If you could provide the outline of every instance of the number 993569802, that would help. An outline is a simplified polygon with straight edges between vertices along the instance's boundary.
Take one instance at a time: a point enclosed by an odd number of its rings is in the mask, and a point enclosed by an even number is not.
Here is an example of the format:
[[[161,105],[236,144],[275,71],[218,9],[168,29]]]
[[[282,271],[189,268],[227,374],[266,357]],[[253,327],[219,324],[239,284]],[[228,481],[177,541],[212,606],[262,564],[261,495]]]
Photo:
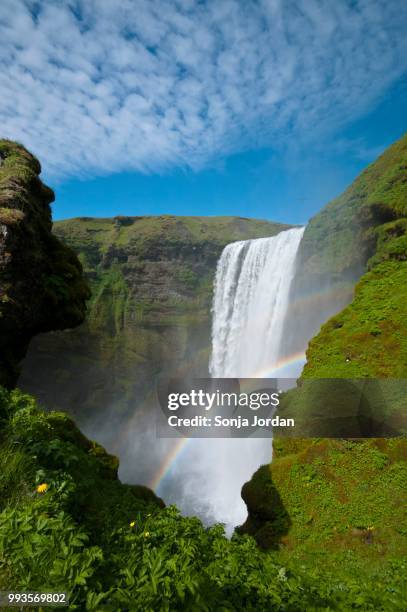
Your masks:
[[[69,604],[67,593],[63,592],[57,592],[17,591],[0,591],[0,607],[15,607],[20,608],[27,607],[58,606],[62,607],[70,605]]]

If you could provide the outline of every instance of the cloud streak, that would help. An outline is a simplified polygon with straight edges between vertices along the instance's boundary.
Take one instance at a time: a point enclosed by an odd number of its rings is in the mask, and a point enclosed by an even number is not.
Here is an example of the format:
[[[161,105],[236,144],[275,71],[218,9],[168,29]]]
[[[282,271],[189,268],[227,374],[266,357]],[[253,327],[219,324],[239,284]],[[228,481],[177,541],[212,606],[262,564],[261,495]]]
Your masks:
[[[0,7],[0,134],[23,142],[39,156],[47,173],[56,179],[68,176],[103,174],[125,170],[162,171],[175,167],[202,168],[218,156],[260,146],[284,147],[288,141],[306,141],[335,130],[358,116],[401,76],[406,67],[407,47],[405,36],[407,5],[396,0],[362,0],[335,2],[328,0],[172,0],[42,0],[2,0]]]

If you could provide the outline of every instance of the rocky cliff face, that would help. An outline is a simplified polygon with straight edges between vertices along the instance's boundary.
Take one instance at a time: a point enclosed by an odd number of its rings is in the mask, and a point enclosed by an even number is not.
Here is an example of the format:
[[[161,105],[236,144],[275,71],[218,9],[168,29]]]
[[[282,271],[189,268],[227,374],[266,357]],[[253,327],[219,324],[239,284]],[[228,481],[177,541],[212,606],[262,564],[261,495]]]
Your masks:
[[[35,518],[40,491],[48,496],[49,505],[46,512],[40,512],[41,522],[33,527],[38,543],[57,515],[61,520],[52,543],[45,538],[48,559],[50,549],[72,519],[76,530],[79,523],[89,525],[89,530],[102,529],[112,520],[120,525],[138,512],[162,508],[165,504],[146,487],[124,485],[117,479],[119,461],[98,444],[86,438],[67,415],[53,411],[44,412],[33,398],[16,390],[5,389],[14,387],[19,373],[19,365],[34,334],[76,326],[83,322],[90,291],[82,273],[82,267],[74,252],[60,241],[52,232],[50,203],[54,200],[54,193],[40,181],[40,163],[23,147],[10,141],[0,140],[0,475],[0,525],[11,525],[18,515],[32,512]],[[10,588],[18,578],[10,573],[9,558],[6,553],[1,558],[0,588]],[[27,540],[24,540],[24,551],[19,561],[33,566],[28,571],[31,580],[43,563],[26,552]],[[53,375],[51,370],[42,373],[44,381]],[[20,536],[26,538],[28,532],[17,528]],[[64,559],[71,558],[64,543]],[[44,480],[43,488],[38,488],[38,477]],[[75,552],[81,547],[80,539],[76,539]],[[5,515],[9,510],[15,518],[10,520]],[[4,541],[13,539],[6,535],[1,544],[2,554]],[[66,541],[72,542],[72,529]],[[112,518],[119,511],[121,518]]]
[[[41,170],[38,160],[20,145],[6,140],[0,140],[0,385],[13,387],[19,375],[19,364],[25,354],[31,338],[37,333],[74,326],[82,322],[85,316],[85,303],[90,293],[82,276],[82,268],[74,252],[58,240],[51,232],[52,226],[50,204],[54,199],[53,191],[43,184],[39,177]]]
[[[89,418],[91,431],[100,427],[109,415],[110,422],[133,411],[155,388],[154,378],[161,372],[167,374],[177,371],[206,376],[211,342],[210,317],[213,279],[218,257],[225,245],[236,240],[270,236],[290,227],[270,222],[233,217],[117,217],[113,219],[97,219],[83,218],[55,223],[54,234],[78,253],[93,291],[86,322],[76,330],[42,335],[33,342],[24,365],[20,386],[39,397],[44,404],[73,412],[82,425]]]

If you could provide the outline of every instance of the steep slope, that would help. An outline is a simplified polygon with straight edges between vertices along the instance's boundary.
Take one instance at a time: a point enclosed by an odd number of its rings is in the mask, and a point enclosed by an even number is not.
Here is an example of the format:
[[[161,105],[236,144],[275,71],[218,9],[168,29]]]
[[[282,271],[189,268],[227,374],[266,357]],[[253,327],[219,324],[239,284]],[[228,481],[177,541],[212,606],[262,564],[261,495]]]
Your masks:
[[[365,265],[365,272],[356,287],[353,300],[346,308],[327,322],[309,344],[306,363],[299,388],[288,392],[283,402],[285,411],[293,407],[302,418],[307,418],[303,401],[314,378],[403,378],[407,371],[407,282],[407,247],[406,243],[407,211],[407,136],[387,150],[376,162],[369,166],[348,190],[313,219],[306,231],[300,271],[306,283],[306,275],[325,274],[332,277],[353,269],[355,262]],[[405,518],[400,512],[406,472],[407,442],[403,439],[354,442],[339,440],[306,440],[274,438],[274,458],[271,466],[263,466],[243,488],[242,494],[248,506],[249,516],[241,531],[253,534],[264,547],[282,545],[282,555],[295,555],[310,563],[325,550],[324,563],[335,565],[346,563],[358,573],[387,560],[386,570],[406,545]],[[399,398],[396,392],[392,416],[401,430],[406,417],[405,395]],[[289,519],[290,531],[285,536],[284,525]],[[332,398],[325,393],[327,411]]]
[[[38,179],[41,169],[39,161],[20,145],[7,140],[0,140],[0,385],[14,386],[19,373],[19,363],[24,356],[29,342],[34,334],[78,325],[85,318],[85,302],[90,294],[82,275],[82,268],[74,252],[59,241],[51,232],[52,226],[50,204],[54,199],[54,193]]]
[[[292,312],[288,314],[286,330],[288,354],[302,350],[307,340],[318,332],[321,324],[352,301],[355,284],[364,272],[372,270],[371,274],[364,278],[357,290],[357,295],[348,313],[352,311],[361,311],[356,317],[365,321],[364,326],[352,330],[354,347],[359,332],[359,342],[363,344],[371,333],[366,349],[381,350],[384,360],[392,351],[392,344],[400,334],[395,328],[402,323],[400,314],[404,268],[399,265],[406,253],[406,158],[407,136],[404,136],[385,151],[375,162],[368,166],[343,194],[331,202],[310,221],[306,228],[298,254],[297,273],[292,289]],[[357,370],[347,365],[344,372],[343,360],[330,365],[326,350],[335,337],[342,338],[344,352],[347,344],[346,327],[324,339],[324,373],[320,371],[319,375],[328,376],[335,371],[339,376],[356,375],[372,375],[373,369],[360,361]],[[313,368],[314,356],[309,353],[304,374]],[[394,296],[395,303],[388,302],[386,307],[382,300],[389,300],[388,289]],[[386,346],[386,325],[393,340]],[[342,327],[343,320],[333,319],[331,325]],[[381,374],[386,376],[386,367],[383,363]],[[394,280],[385,280],[389,274]],[[371,364],[380,360],[373,358]]]
[[[376,227],[406,216],[406,162],[407,134],[388,148],[381,156],[361,173],[343,194],[329,203],[315,216],[310,221],[306,229],[300,249],[301,272],[342,280],[345,273],[353,274],[354,268],[364,271],[367,259],[375,252],[376,238]]]
[[[324,215],[328,220],[333,212],[346,211],[345,216],[350,215],[349,224],[353,229],[353,238],[335,234],[333,243],[341,245],[341,252],[336,257],[331,253],[328,246],[324,247],[325,255],[319,255],[332,271],[334,261],[338,261],[338,268],[343,270],[344,266],[353,267],[352,261],[367,262],[367,271],[356,286],[354,299],[348,307],[324,325],[317,337],[312,340],[307,351],[307,362],[303,373],[303,377],[405,377],[407,372],[407,160],[407,135],[388,149],[376,162],[367,168],[344,195],[325,209]],[[311,248],[309,244],[313,238],[319,244],[316,234],[330,235],[327,229],[323,230],[323,220],[314,221],[307,238],[308,242],[304,249]],[[312,260],[312,255],[308,260],[308,266]]]
[[[213,278],[218,257],[226,244],[235,240],[273,235],[289,226],[263,221],[233,217],[117,217],[113,219],[76,219],[55,223],[54,234],[78,253],[93,292],[86,323],[75,331],[49,334],[38,337],[32,344],[23,368],[20,386],[40,398],[43,404],[70,411],[83,424],[88,416],[96,428],[98,416],[104,421],[109,411],[112,417],[134,410],[154,388],[154,377],[161,371],[170,372],[182,368],[207,376],[210,344],[210,314]]]
[[[56,587],[62,574],[64,583],[70,578],[73,587],[84,584],[102,558],[101,548],[86,544],[108,525],[114,526],[125,517],[162,509],[165,504],[146,487],[121,485],[117,476],[119,462],[98,444],[86,438],[67,415],[53,411],[47,414],[39,408],[33,398],[11,389],[17,380],[19,363],[34,333],[78,325],[83,321],[90,292],[82,274],[82,267],[74,252],[52,235],[50,202],[54,199],[53,192],[39,180],[40,163],[20,144],[0,139],[0,589],[8,590],[16,586],[26,589],[49,581]]]

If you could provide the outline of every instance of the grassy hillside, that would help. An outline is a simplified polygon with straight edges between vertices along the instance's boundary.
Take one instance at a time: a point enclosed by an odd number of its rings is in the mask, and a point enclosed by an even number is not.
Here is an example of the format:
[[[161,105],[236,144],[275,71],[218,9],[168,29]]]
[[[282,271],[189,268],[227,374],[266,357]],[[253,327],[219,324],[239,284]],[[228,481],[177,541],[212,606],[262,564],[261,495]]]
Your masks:
[[[400,609],[396,603],[397,597],[405,598],[407,594],[404,576],[406,572],[405,556],[407,532],[404,508],[405,484],[407,477],[407,443],[402,439],[385,440],[353,441],[320,439],[283,441],[276,439],[274,443],[274,458],[271,466],[262,466],[243,488],[242,494],[249,508],[249,518],[242,531],[255,534],[257,542],[265,548],[274,549],[280,562],[298,564],[310,575],[334,574],[344,584],[353,583],[354,601],[337,609],[344,610],[353,609],[390,611]],[[372,606],[361,585],[366,585],[370,589],[380,589],[381,595]]]
[[[373,163],[362,172],[343,194],[332,201],[310,220],[305,230],[297,258],[297,274],[291,290],[291,307],[285,332],[288,355],[303,350],[310,337],[318,335],[321,325],[352,302],[351,306],[324,328],[324,335],[320,336],[323,348],[319,354],[315,344],[311,344],[304,375],[319,376],[362,376],[379,374],[387,377],[392,367],[387,364],[394,350],[397,356],[394,361],[406,363],[406,355],[402,351],[399,341],[405,331],[405,317],[402,312],[405,295],[402,289],[405,284],[405,266],[400,265],[406,255],[406,196],[407,135],[390,147]],[[355,292],[355,283],[369,270],[373,271],[362,279]],[[375,357],[363,359],[363,351],[367,354],[373,351]]]
[[[310,568],[319,563],[354,575],[357,581],[368,575],[379,582],[397,565],[404,572],[400,562],[407,545],[407,532],[402,500],[407,474],[407,443],[405,439],[352,441],[322,439],[306,440],[274,438],[274,457],[271,465],[262,467],[243,488],[243,496],[248,505],[249,517],[241,531],[253,534],[262,546],[280,548],[281,559],[296,558]],[[406,234],[407,220],[407,136],[390,148],[358,178],[342,196],[331,203],[312,220],[305,233],[307,254],[302,261],[302,273],[312,275],[322,269],[329,275],[341,274],[358,262],[365,265],[365,272],[356,286],[353,300],[346,308],[327,322],[309,344],[306,363],[299,388],[288,392],[284,400],[284,410],[291,410],[302,418],[308,418],[305,400],[314,378],[405,378],[407,370],[407,262]],[[405,394],[400,397],[398,384],[389,380],[388,391],[394,402],[387,408],[393,421],[402,429],[406,416]],[[384,588],[383,610],[394,610],[390,595]],[[335,401],[332,393],[325,393],[325,408],[327,415]]]
[[[307,353],[307,363],[303,373],[303,377],[405,377],[407,373],[407,154],[407,135],[386,151],[375,163],[368,167],[348,190],[339,198],[326,207],[320,217],[311,222],[307,240],[315,239],[323,244],[332,233],[336,218],[340,213],[346,219],[351,233],[348,237],[339,234],[335,240],[331,240],[332,249],[342,249],[340,254],[326,248],[325,265],[331,267],[341,261],[341,266],[351,266],[353,262],[359,260],[363,263],[368,254],[367,271],[357,284],[353,301],[349,306],[323,326],[320,333],[311,341]]]
[[[316,215],[312,218],[307,226],[300,249],[301,269],[302,273],[316,274],[342,280],[347,271],[353,276],[353,270],[365,271],[367,259],[375,253],[378,235],[377,230],[378,226],[391,223],[406,216],[406,166],[407,134],[386,150],[376,161],[369,165],[341,195],[329,203]]]
[[[132,249],[130,254],[149,259],[154,251],[160,244],[167,253],[174,248],[198,248],[210,244],[214,250],[232,241],[268,236],[291,226],[262,220],[237,217],[197,217],[162,215],[160,216],[119,217],[111,218],[92,218],[82,217],[54,223],[54,232],[79,251],[89,256],[92,252],[106,253],[114,250],[120,257],[120,250],[124,249],[123,256],[129,256],[128,249]],[[89,266],[92,267],[92,257],[90,256]]]

